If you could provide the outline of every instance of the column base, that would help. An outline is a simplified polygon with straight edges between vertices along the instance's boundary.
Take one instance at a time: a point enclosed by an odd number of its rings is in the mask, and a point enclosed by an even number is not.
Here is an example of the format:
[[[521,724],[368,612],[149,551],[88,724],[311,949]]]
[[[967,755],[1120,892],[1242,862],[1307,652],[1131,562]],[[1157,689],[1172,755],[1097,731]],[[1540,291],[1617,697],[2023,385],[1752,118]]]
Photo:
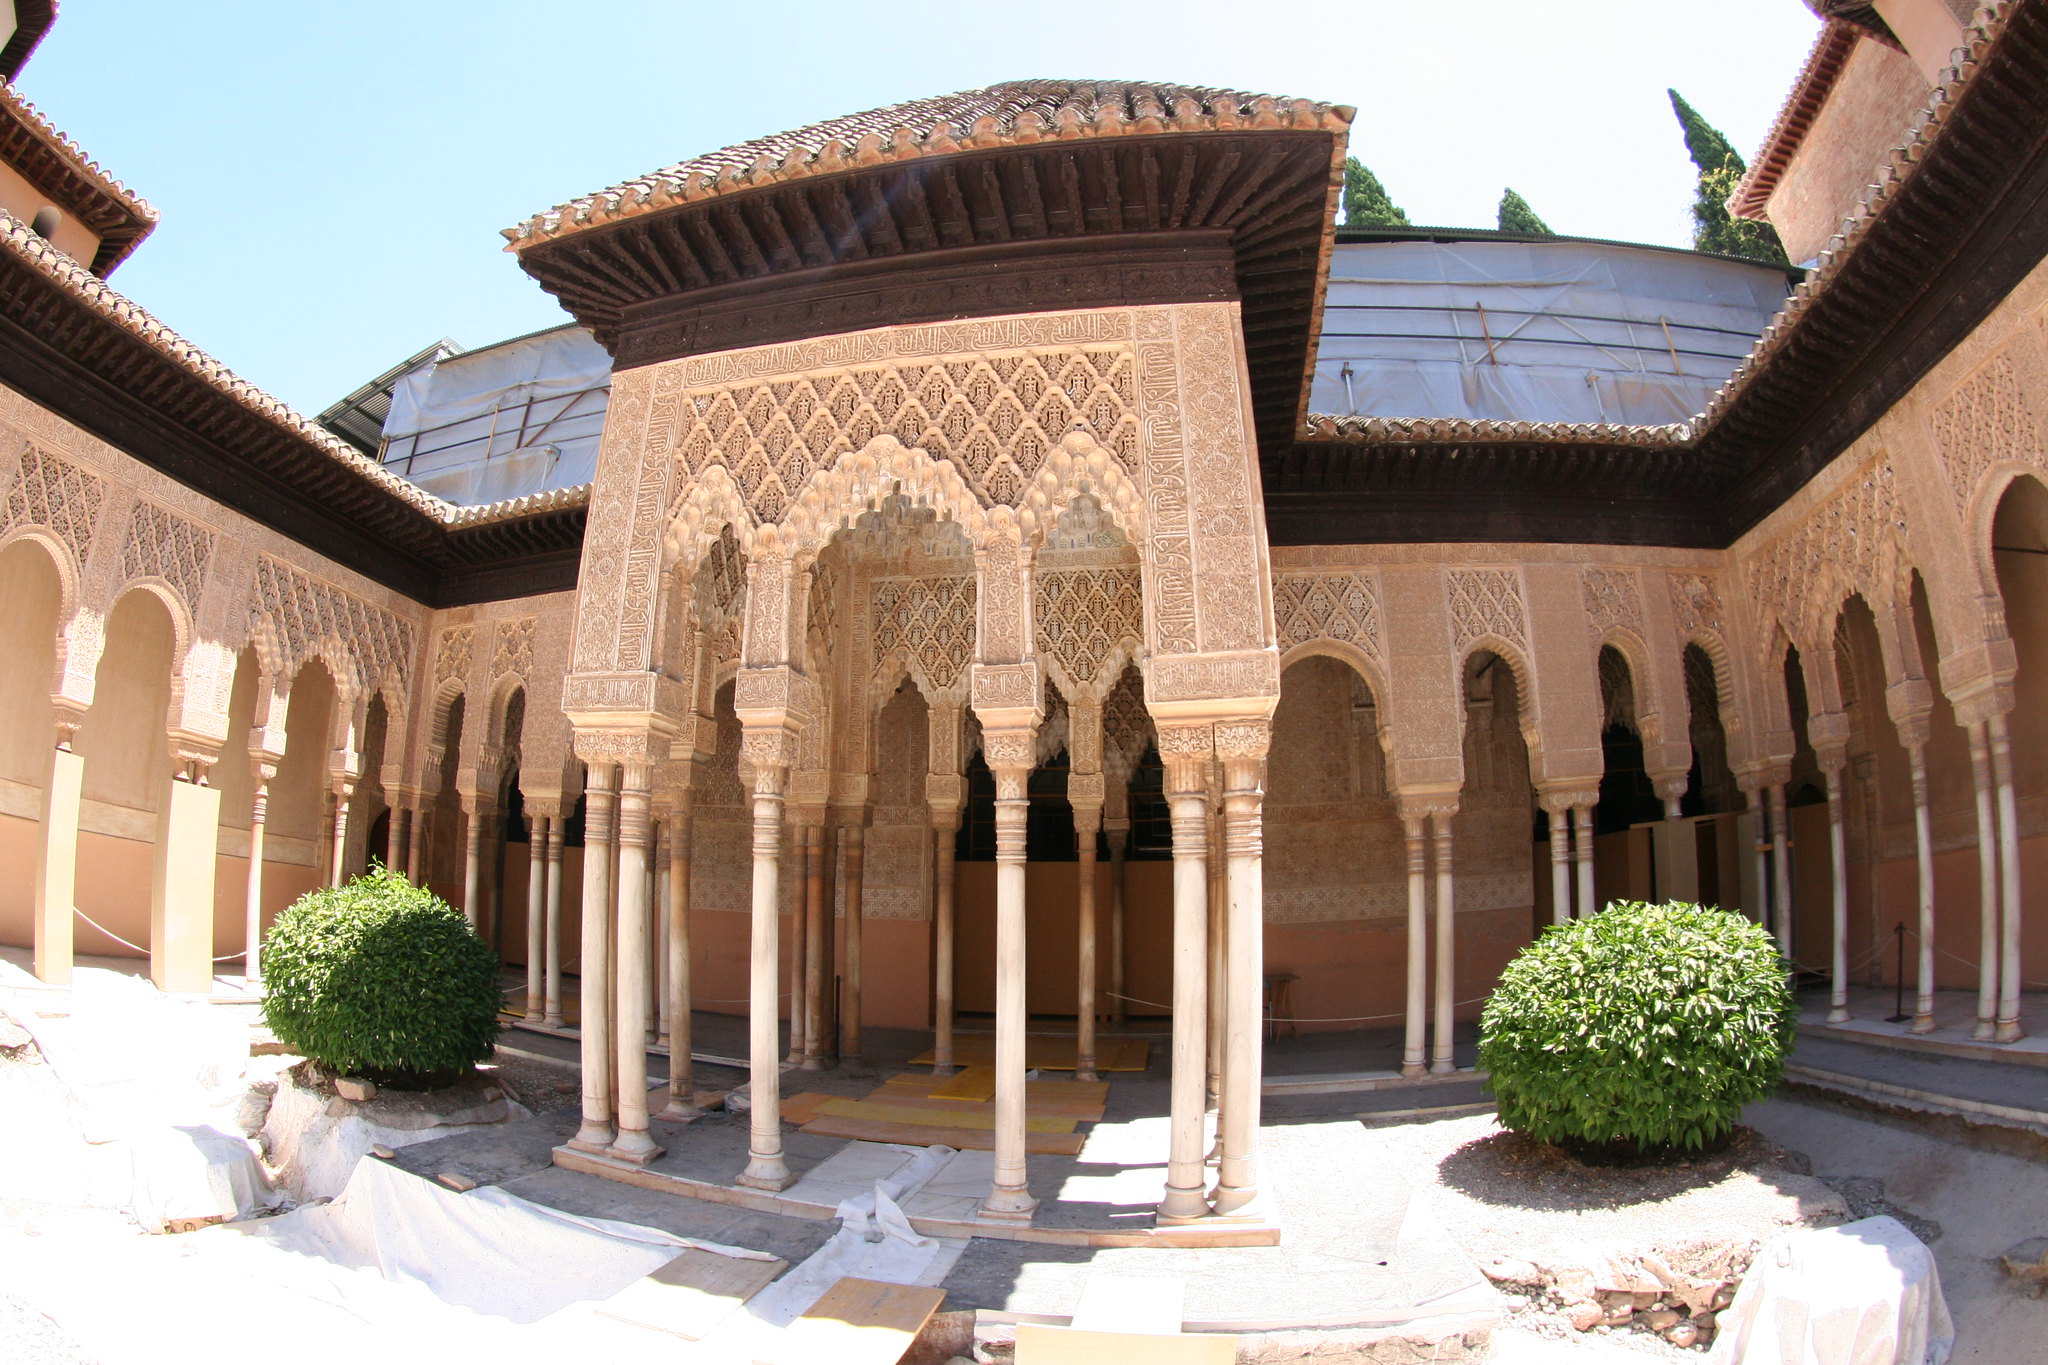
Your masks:
[[[655,1119],[669,1122],[686,1123],[703,1116],[705,1110],[690,1100],[677,1096],[671,1098],[663,1109],[653,1115]]]
[[[983,1202],[978,1211],[978,1217],[1013,1222],[1030,1223],[1040,1201],[1030,1195],[1025,1187],[1008,1187],[997,1185]]]
[[[573,1150],[594,1155],[608,1155],[616,1135],[614,1128],[609,1124],[602,1124],[586,1119],[576,1134],[565,1145]]]
[[[1212,1217],[1215,1221],[1262,1223],[1272,1222],[1267,1200],[1257,1187],[1226,1187],[1219,1184],[1211,1193]]]
[[[1426,1067],[1420,1060],[1409,1062],[1404,1062],[1399,1073],[1402,1078],[1409,1079],[1422,1078],[1427,1072]]]
[[[1974,1027],[1971,1036],[1973,1041],[1989,1042],[1994,1040],[1996,1028],[1993,1021],[1980,1018]]]
[[[1169,1186],[1156,1214],[1156,1221],[1160,1226],[1181,1225],[1206,1220],[1212,1214],[1203,1188],[1181,1188]]]
[[[1827,1016],[1826,1022],[1831,1025],[1847,1022],[1852,1017],[1846,1006],[1832,1006]]]
[[[1074,1079],[1078,1082],[1098,1082],[1100,1078],[1096,1071],[1092,1068],[1077,1067],[1074,1073]]]
[[[745,1170],[735,1178],[735,1184],[741,1187],[775,1193],[781,1192],[795,1183],[795,1178],[788,1170],[780,1155],[771,1157],[754,1156]]]
[[[1999,1021],[1996,1030],[1993,1041],[2003,1044],[2017,1042],[2027,1036],[2017,1019]]]
[[[550,1013],[543,1018],[542,1027],[558,1029],[565,1027],[564,1017],[558,1013]]]
[[[1916,1014],[1910,1027],[1910,1032],[1917,1035],[1932,1033],[1936,1027],[1935,1020],[1931,1012]]]
[[[1429,1069],[1430,1074],[1437,1075],[1444,1075],[1453,1074],[1456,1069],[1452,1060],[1448,1058],[1433,1060]]]
[[[655,1144],[645,1130],[621,1129],[616,1140],[607,1150],[605,1154],[617,1160],[644,1167],[665,1153],[665,1149]]]

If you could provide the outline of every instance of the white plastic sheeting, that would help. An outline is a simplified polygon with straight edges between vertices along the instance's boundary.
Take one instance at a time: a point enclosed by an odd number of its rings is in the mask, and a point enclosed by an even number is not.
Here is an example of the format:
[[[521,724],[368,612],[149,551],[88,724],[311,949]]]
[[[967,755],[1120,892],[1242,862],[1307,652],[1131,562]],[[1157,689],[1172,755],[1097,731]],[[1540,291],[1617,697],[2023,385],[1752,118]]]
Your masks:
[[[1836,1227],[1792,1233],[1767,1245],[1755,1258],[1732,1305],[1718,1317],[1718,1331],[1711,1358],[1713,1365],[1945,1365],[1954,1344],[1954,1330],[1931,1252],[1896,1218],[1876,1217]]]
[[[474,505],[585,483],[593,477],[610,381],[611,359],[586,330],[569,325],[473,351],[413,371],[396,384],[383,430],[385,464],[429,490],[457,504]]]
[[[1789,286],[1783,269],[1678,252],[1606,243],[1469,240],[1348,243],[1334,248],[1310,409],[1322,414],[1567,422],[1678,423],[1700,412],[1783,303]]]

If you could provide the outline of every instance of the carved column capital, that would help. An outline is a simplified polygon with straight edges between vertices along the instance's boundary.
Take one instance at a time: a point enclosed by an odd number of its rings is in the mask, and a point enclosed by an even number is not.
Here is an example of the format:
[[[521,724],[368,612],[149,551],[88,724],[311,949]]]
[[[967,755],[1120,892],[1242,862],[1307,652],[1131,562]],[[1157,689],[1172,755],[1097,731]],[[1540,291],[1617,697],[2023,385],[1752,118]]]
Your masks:
[[[1214,726],[1205,723],[1189,724],[1160,723],[1156,730],[1156,740],[1164,771],[1167,795],[1201,795],[1205,800],[1208,793],[1209,769],[1215,757]]]

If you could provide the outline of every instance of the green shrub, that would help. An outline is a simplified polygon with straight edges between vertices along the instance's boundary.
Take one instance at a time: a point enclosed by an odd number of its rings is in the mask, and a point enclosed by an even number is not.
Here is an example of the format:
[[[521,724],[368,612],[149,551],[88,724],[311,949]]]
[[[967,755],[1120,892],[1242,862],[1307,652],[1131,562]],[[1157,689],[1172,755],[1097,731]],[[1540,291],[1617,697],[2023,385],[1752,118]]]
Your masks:
[[[449,1083],[492,1054],[498,1030],[498,968],[494,955],[449,904],[395,872],[380,868],[343,886],[312,891],[281,914],[264,940],[260,961],[266,988],[264,1018],[281,1041],[337,1074],[365,1076],[401,1089]]]
[[[1698,1149],[1728,1136],[1743,1106],[1767,1094],[1780,1080],[1797,1013],[1783,961],[1769,933],[1738,914],[1690,904],[1613,903],[1603,913],[1548,929],[1510,963],[1482,1013],[1479,1065],[1488,1071],[1502,1126],[1592,1156],[1620,1156],[1676,1148]]]

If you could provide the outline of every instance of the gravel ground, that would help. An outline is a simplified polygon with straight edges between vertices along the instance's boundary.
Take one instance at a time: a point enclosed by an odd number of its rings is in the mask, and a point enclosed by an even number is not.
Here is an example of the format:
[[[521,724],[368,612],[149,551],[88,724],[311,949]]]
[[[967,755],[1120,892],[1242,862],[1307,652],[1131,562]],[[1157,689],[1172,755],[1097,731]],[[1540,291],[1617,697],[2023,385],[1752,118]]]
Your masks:
[[[32,1306],[0,1289],[0,1354],[13,1365],[95,1365],[94,1359],[81,1351],[76,1342]]]

